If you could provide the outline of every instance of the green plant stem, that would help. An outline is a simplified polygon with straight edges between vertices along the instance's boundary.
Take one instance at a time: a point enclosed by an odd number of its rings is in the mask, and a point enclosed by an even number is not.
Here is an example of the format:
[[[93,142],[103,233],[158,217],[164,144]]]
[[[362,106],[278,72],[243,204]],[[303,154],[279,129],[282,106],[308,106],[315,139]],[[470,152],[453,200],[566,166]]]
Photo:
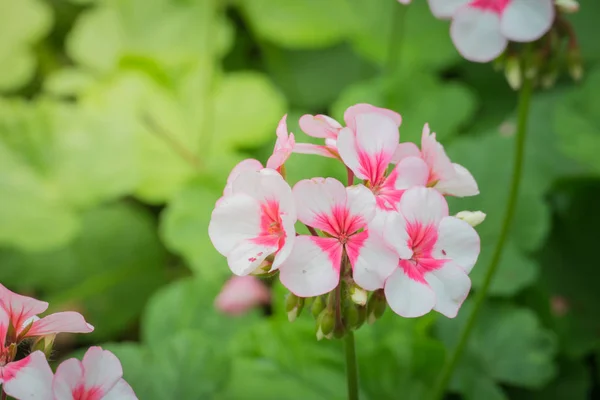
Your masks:
[[[400,63],[403,46],[404,31],[406,23],[406,15],[408,8],[408,6],[401,4],[394,4],[395,9],[392,15],[392,23],[388,47],[387,63],[386,67],[388,76],[393,76],[397,71]]]
[[[494,276],[500,263],[502,254],[516,209],[523,166],[528,117],[533,86],[532,80],[525,76],[519,97],[518,106],[518,117],[517,134],[515,142],[515,151],[512,177],[510,184],[510,189],[502,226],[494,251],[481,288],[477,291],[473,308],[457,344],[443,368],[430,398],[434,400],[441,399],[457,365],[474,327],[478,314],[482,307]]]
[[[347,379],[348,400],[359,400],[358,389],[358,375],[356,358],[354,336],[353,332],[350,329],[345,336],[346,373]]]

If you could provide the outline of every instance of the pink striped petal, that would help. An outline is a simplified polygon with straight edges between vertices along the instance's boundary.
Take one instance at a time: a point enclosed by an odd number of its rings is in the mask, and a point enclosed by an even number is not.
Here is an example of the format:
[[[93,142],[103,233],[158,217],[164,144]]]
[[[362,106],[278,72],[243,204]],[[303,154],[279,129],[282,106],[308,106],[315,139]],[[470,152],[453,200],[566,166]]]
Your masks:
[[[508,40],[501,32],[501,28],[500,15],[492,10],[479,8],[467,5],[462,7],[454,14],[450,29],[451,37],[457,49],[462,56],[468,60],[478,62],[489,62],[500,56],[507,46]]]
[[[83,316],[76,312],[59,312],[44,317],[32,323],[31,327],[25,337],[44,336],[63,332],[66,333],[89,333],[93,331],[94,327],[86,322]]]
[[[0,368],[0,382],[5,393],[14,398],[19,399],[54,400],[52,389],[52,383],[53,375],[50,367],[43,352],[37,351],[32,353],[24,359],[10,363]]]
[[[428,165],[430,170],[429,183],[441,180],[453,178],[455,175],[455,169],[441,144],[436,139],[436,134],[430,132],[429,124],[425,124],[422,132],[421,147],[421,153],[422,157]]]
[[[307,114],[302,116],[299,120],[299,126],[308,136],[319,138],[324,138],[337,139],[338,133],[342,126],[335,120],[325,115],[317,115],[315,116]]]
[[[123,372],[122,367],[118,358],[113,353],[96,346],[89,348],[83,358],[82,363],[84,371],[84,387],[89,391],[93,389],[105,394],[109,392],[117,383],[122,378]]]
[[[510,40],[518,42],[530,42],[538,39],[548,32],[554,20],[555,15],[554,0],[511,0],[507,5],[502,14],[500,22],[500,28],[503,35]]]
[[[82,364],[78,359],[72,358],[62,362],[58,367],[53,381],[52,388],[55,398],[58,400],[77,399],[73,394],[83,395],[85,391],[85,384],[84,369]],[[99,393],[97,398],[101,398],[102,393]]]
[[[318,155],[330,158],[340,158],[336,147],[327,145],[318,145],[307,143],[296,143],[294,149],[294,153],[303,154]]]
[[[346,250],[351,264],[353,268],[353,279],[362,288],[369,291],[383,288],[385,281],[398,267],[398,256],[390,247],[386,245],[382,237],[371,231],[364,231],[351,237],[346,246]]]
[[[311,297],[327,293],[334,289],[339,283],[340,268],[343,246],[337,239],[302,235],[296,238],[296,242],[290,255],[280,268],[280,279],[283,285],[296,295],[302,297]]]
[[[8,314],[12,325],[17,329],[17,333],[21,331],[25,322],[30,318],[45,311],[48,307],[48,303],[34,299],[30,297],[19,295],[7,289],[7,288],[0,284],[0,307],[4,308]]]
[[[276,132],[277,138],[273,153],[268,160],[266,166],[271,169],[278,170],[287,160],[293,151],[295,144],[295,139],[293,133],[288,133],[286,121],[287,113],[280,121]]]
[[[346,207],[347,197],[346,190],[343,184],[335,179],[331,178],[312,178],[314,179],[300,181],[294,186],[293,191],[297,206],[297,211],[298,219],[305,224],[324,231],[334,236],[339,227],[334,215],[335,210],[343,211]]]
[[[248,171],[239,175],[237,179],[233,182],[232,189],[233,194],[243,193],[251,196],[261,204],[276,202],[280,212],[294,218],[296,217],[295,205],[291,189],[289,185],[281,175],[274,170],[266,168],[259,171]]]

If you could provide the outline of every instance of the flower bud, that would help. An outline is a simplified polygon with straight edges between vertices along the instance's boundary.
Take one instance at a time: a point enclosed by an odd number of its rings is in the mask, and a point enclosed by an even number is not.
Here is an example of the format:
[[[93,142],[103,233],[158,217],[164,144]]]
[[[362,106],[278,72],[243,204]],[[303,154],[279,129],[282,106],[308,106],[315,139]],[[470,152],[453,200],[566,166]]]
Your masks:
[[[458,218],[468,223],[473,227],[477,226],[478,225],[484,221],[486,217],[486,214],[480,211],[462,211],[456,214],[456,218]]]
[[[273,257],[269,255],[253,272],[252,270],[251,275],[255,276],[264,277],[272,276],[277,272],[275,271],[271,272]]]
[[[317,327],[316,336],[319,341],[325,338],[330,339],[333,337],[333,333],[335,326],[335,317],[333,311],[327,308],[325,308],[319,315],[317,319]]]
[[[367,323],[372,324],[384,314],[387,305],[384,294],[382,289],[379,289],[372,294],[367,304]]]
[[[31,353],[38,350],[43,351],[47,358],[50,358],[52,352],[54,340],[57,334],[53,334],[45,336],[41,337],[36,340],[31,349]]]
[[[353,302],[358,305],[364,306],[366,304],[367,300],[367,291],[366,291],[354,283],[350,288],[349,291],[352,302]]]
[[[579,9],[579,5],[578,1],[574,0],[555,0],[555,3],[557,7],[561,12],[568,13],[574,13],[578,11]]]
[[[364,323],[366,321],[367,313],[367,307],[365,306],[359,306],[358,308],[357,306],[358,316],[358,320],[353,329],[357,329],[361,327]]]
[[[311,313],[316,320],[320,314],[324,309],[326,305],[326,303],[323,297],[324,296],[319,296],[315,297],[311,307]]]
[[[583,78],[583,65],[580,51],[577,46],[570,46],[567,52],[567,64],[569,73],[572,79],[577,82]]]
[[[516,55],[511,55],[507,57],[504,68],[505,76],[510,86],[513,90],[517,90],[521,88],[523,78],[519,59]]]
[[[359,318],[359,313],[356,306],[354,302],[349,301],[344,305],[342,317],[343,318],[344,326],[350,328],[354,328],[358,324]]]
[[[289,293],[286,298],[286,310],[289,322],[293,322],[301,312],[304,306],[304,302],[305,302],[304,298],[299,297],[293,294],[294,293]]]

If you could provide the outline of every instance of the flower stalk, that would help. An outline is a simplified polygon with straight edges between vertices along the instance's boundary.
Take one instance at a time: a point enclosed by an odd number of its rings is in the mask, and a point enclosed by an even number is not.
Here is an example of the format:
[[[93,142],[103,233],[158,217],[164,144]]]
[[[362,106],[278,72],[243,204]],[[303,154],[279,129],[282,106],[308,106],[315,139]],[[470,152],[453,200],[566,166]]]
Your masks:
[[[359,400],[358,389],[358,375],[356,357],[355,347],[354,334],[352,330],[348,330],[345,336],[344,340],[346,360],[346,372],[347,380],[348,400]]]

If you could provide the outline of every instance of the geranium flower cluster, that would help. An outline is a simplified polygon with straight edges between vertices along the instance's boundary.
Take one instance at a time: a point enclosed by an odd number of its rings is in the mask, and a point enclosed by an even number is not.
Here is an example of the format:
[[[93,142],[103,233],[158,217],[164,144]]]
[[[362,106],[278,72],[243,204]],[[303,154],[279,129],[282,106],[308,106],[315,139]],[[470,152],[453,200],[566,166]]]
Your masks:
[[[291,291],[287,309],[292,319],[301,311],[305,298],[313,298],[312,312],[319,321],[320,336],[326,336],[342,324],[345,317],[353,320],[355,327],[367,319],[381,314],[379,303],[386,302],[393,311],[404,317],[418,317],[435,310],[449,317],[455,317],[470,288],[469,273],[475,264],[480,248],[479,236],[468,221],[481,222],[483,213],[463,213],[458,217],[450,216],[445,196],[470,196],[478,194],[477,184],[467,169],[450,161],[443,148],[426,124],[423,130],[420,148],[413,143],[401,143],[399,129],[402,119],[396,112],[366,104],[358,104],[347,109],[344,116],[345,126],[325,115],[304,115],[298,122],[307,135],[325,140],[323,144],[296,143],[294,135],[287,132],[285,115],[278,126],[275,148],[265,167],[257,160],[247,159],[238,164],[230,174],[222,197],[217,201],[209,226],[209,235],[216,249],[225,256],[232,272],[237,275],[279,275],[280,282]],[[284,164],[292,153],[311,154],[337,159],[347,171],[347,184],[330,177],[318,177],[299,181],[292,187],[286,182]],[[358,310],[344,315],[348,299],[358,306]],[[299,234],[295,228],[304,224],[310,234]],[[373,292],[367,306],[367,292]]]
[[[61,312],[48,315],[42,318],[37,316],[48,309],[48,303],[17,294],[0,285],[0,384],[2,384],[3,398],[7,395],[18,400],[25,399],[53,400],[94,399],[105,399],[133,400],[137,399],[132,389],[122,378],[123,373],[120,362],[114,354],[99,347],[91,347],[85,355],[82,362],[74,358],[62,362],[54,375],[46,359],[51,352],[55,336],[60,332],[81,333],[91,333],[94,328],[77,312]],[[28,348],[33,351],[24,358],[17,360],[17,348]]]

